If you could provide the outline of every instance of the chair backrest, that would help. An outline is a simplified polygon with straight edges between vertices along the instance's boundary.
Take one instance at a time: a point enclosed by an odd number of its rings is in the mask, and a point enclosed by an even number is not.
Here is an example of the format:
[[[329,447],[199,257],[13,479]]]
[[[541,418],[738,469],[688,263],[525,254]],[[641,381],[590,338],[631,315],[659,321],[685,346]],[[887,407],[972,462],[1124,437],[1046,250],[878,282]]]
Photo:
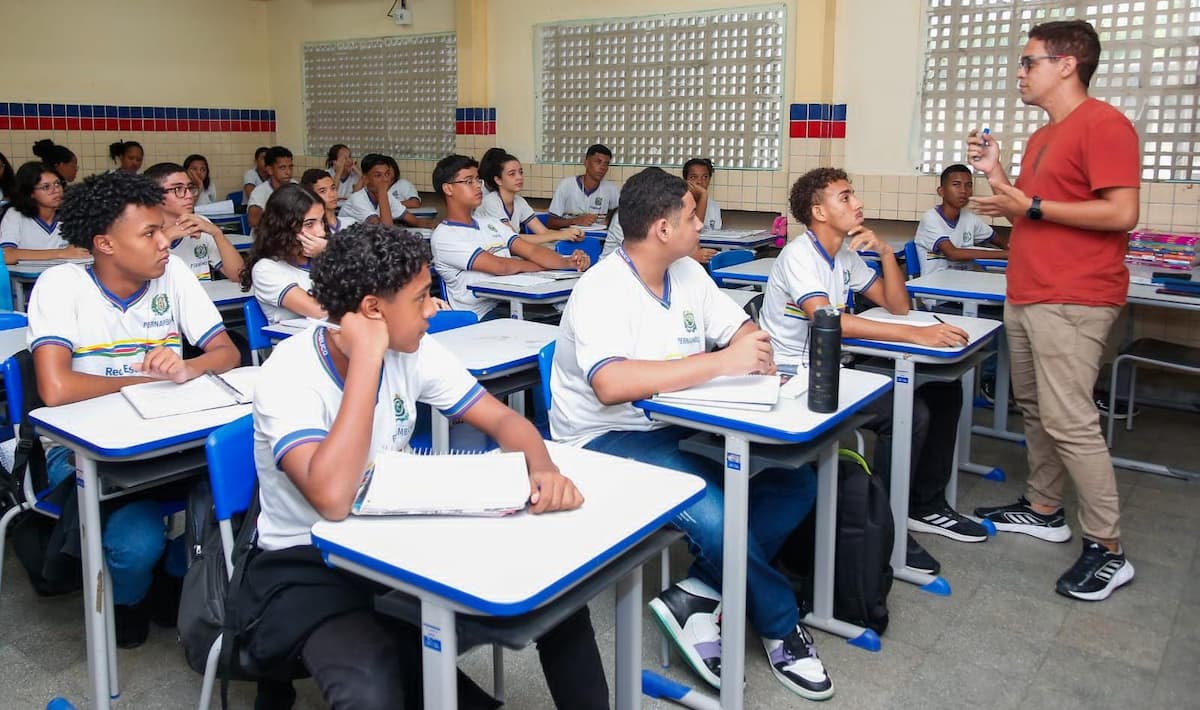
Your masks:
[[[737,249],[718,252],[713,255],[708,264],[709,273],[719,269],[751,261],[754,259],[754,254],[751,250],[741,249]],[[723,287],[724,285],[721,279],[713,276],[718,286]]]
[[[917,247],[914,241],[910,240],[904,244],[904,250],[906,274],[909,279],[915,278],[921,275],[921,263]]]
[[[535,218],[539,220],[544,226],[548,226],[549,213],[547,212],[535,213]]]
[[[0,259],[0,310],[12,311],[13,307],[13,302],[12,289],[14,285],[10,281],[7,266]],[[20,288],[21,284],[15,284],[16,287]]]
[[[15,355],[8,358],[0,365],[3,375],[5,392],[7,421],[12,427],[17,425],[24,419],[24,384],[20,364]]]
[[[261,330],[268,325],[267,319],[257,299],[251,298],[244,302],[243,310],[247,331],[249,347],[254,351],[264,350],[271,347],[271,340]]]
[[[241,208],[244,201],[244,193],[241,189],[240,190],[232,191],[227,194],[226,199],[233,202],[235,209]]]
[[[555,351],[556,341],[551,341],[539,351],[538,358],[538,365],[540,380],[540,386],[538,390],[545,410],[548,416],[552,403],[552,395],[550,385],[551,372]]]
[[[578,249],[584,251],[589,257],[591,264],[597,263],[600,259],[604,244],[604,240],[596,237],[586,236],[580,242],[562,241],[556,242],[556,250],[560,255],[568,256]]]
[[[253,415],[247,415],[213,431],[206,440],[205,449],[215,514],[218,520],[228,520],[233,516],[248,509],[252,501],[257,481],[254,452],[254,438]]]
[[[429,320],[428,333],[432,334],[478,323],[478,317],[473,311],[459,310],[439,310]]]
[[[28,321],[26,314],[9,310],[5,311],[0,310],[0,331],[27,327]],[[3,292],[3,288],[0,288],[0,292]]]

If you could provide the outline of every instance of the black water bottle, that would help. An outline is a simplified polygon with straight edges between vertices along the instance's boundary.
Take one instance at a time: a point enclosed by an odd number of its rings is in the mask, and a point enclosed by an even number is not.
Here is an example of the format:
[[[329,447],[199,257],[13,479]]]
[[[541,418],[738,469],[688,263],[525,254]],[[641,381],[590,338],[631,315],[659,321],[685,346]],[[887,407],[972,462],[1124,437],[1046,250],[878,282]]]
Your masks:
[[[811,322],[809,340],[809,373],[808,406],[811,411],[823,413],[833,413],[838,407],[841,349],[841,336],[840,313],[833,305],[815,310]]]

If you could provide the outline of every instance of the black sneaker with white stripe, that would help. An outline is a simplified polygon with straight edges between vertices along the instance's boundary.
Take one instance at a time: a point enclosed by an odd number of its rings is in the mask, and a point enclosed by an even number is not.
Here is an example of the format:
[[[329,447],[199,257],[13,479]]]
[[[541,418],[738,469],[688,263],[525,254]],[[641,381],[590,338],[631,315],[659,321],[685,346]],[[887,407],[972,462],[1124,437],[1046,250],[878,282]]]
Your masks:
[[[1059,578],[1056,584],[1056,592],[1065,596],[1086,601],[1101,601],[1108,598],[1113,591],[1132,580],[1134,576],[1134,569],[1131,563],[1127,560],[1123,551],[1112,552],[1104,545],[1084,537],[1082,554],[1072,567]]]
[[[917,515],[910,514],[907,524],[909,531],[936,534],[961,542],[985,542],[988,537],[987,530],[979,523],[964,516],[947,505],[939,510]]]
[[[774,675],[785,687],[800,696],[810,700],[824,700],[833,696],[834,692],[833,684],[817,654],[812,636],[802,624],[798,624],[784,639],[762,639]]]
[[[650,610],[666,633],[672,640],[689,666],[708,683],[716,688],[720,689],[721,655],[720,618],[720,594],[697,578],[688,578],[670,587],[649,603]]]
[[[1003,506],[976,508],[974,512],[978,518],[990,520],[998,531],[1022,533],[1047,541],[1060,543],[1069,541],[1072,535],[1070,527],[1066,524],[1064,510],[1060,507],[1052,514],[1041,514],[1034,510],[1028,500],[1023,496],[1015,503]]]

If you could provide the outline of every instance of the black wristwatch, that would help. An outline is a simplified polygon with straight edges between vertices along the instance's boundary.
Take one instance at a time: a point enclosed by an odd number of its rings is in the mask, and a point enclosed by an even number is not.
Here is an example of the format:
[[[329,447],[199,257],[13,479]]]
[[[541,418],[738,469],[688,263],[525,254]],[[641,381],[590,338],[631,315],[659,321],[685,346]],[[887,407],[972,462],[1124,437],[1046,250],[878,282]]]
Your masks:
[[[1041,198],[1037,196],[1034,196],[1030,207],[1027,211],[1027,217],[1032,220],[1042,220],[1043,214],[1041,207]]]

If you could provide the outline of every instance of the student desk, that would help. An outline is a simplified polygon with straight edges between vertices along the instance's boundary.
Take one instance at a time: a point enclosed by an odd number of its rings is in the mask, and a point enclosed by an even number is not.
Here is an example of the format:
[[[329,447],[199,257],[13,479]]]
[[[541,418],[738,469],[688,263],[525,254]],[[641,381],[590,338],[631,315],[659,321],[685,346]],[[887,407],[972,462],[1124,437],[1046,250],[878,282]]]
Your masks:
[[[456,684],[457,639],[455,615],[468,614],[513,617],[538,609],[600,570],[702,497],[705,483],[699,477],[612,456],[547,442],[553,460],[576,484],[586,499],[578,510],[535,516],[524,512],[499,518],[414,516],[369,518],[352,516],[341,522],[320,521],[312,528],[312,541],[329,563],[420,599],[425,709],[457,709]],[[640,565],[616,583],[616,704],[619,709],[640,707],[642,587]]]
[[[744,308],[748,302],[761,294],[761,291],[749,289],[742,289],[720,288],[719,290],[731,298],[740,307]]]
[[[716,434],[724,438],[724,515],[722,589],[723,610],[721,673],[721,707],[739,709],[743,704],[746,591],[750,443],[796,445],[796,460],[818,459],[818,479],[813,612],[804,617],[804,623],[850,639],[853,644],[878,651],[879,639],[875,632],[833,618],[833,599],[838,473],[837,452],[839,435],[856,427],[862,421],[853,415],[866,404],[886,392],[893,385],[885,375],[853,370],[841,371],[838,409],[826,415],[808,410],[806,394],[796,399],[781,398],[771,412],[751,411],[696,405],[678,405],[649,400],[633,402],[653,420]]]
[[[277,342],[284,340],[304,331],[307,327],[307,318],[305,326],[292,325],[286,322],[273,323],[263,327],[261,332],[269,337],[272,341]]]
[[[428,335],[459,357],[469,372],[494,395],[516,394],[517,398],[510,398],[510,406],[520,413],[524,413],[523,392],[539,383],[538,354],[542,348],[557,338],[558,326],[530,321],[507,319],[496,319]],[[432,431],[432,444],[434,453],[446,453],[449,449],[449,421],[437,410],[433,408]]]
[[[480,297],[509,302],[512,319],[523,319],[525,304],[552,304],[566,301],[577,282],[577,278],[552,279],[532,273],[523,273],[507,276],[497,276],[477,283],[468,287],[473,294]]]
[[[227,227],[238,230],[243,234],[250,232],[250,227],[247,214],[243,213],[239,214],[235,213],[225,213],[223,214],[200,215],[224,230]]]
[[[977,317],[979,305],[1001,305],[1005,302],[1006,286],[1006,277],[1004,273],[982,272],[948,269],[908,281],[906,285],[909,293],[915,297],[929,297],[963,304],[963,316]],[[993,414],[993,424],[989,427],[980,425],[972,428],[973,433],[1020,443],[1024,443],[1024,435],[1008,431],[1010,355],[1004,331],[1000,329],[997,335],[996,387]]]
[[[736,249],[754,249],[773,244],[776,238],[770,231],[762,230],[712,230],[700,232],[700,246],[721,251]]]
[[[763,290],[775,262],[775,257],[762,258],[714,270],[711,274],[726,284],[741,285],[749,285],[758,290]]]
[[[436,208],[428,207],[418,207],[414,208],[410,208],[406,209],[406,212],[420,218],[433,219],[437,218],[438,212]]]
[[[0,363],[13,355],[27,348],[26,327],[22,327],[0,330]]]
[[[240,282],[224,279],[220,280],[200,281],[201,285],[219,311],[233,311],[240,310],[245,302],[253,298],[253,293],[249,291],[242,291]]]
[[[203,447],[206,436],[213,430],[251,412],[251,405],[242,405],[150,420],[142,419],[120,392],[56,407],[41,407],[28,415],[37,432],[74,451],[81,535],[85,624],[92,707],[109,708],[110,700],[119,697],[119,682],[115,644],[111,584],[104,560],[101,539],[100,502],[184,476],[205,466]],[[225,375],[233,385],[245,392],[252,392],[258,368],[241,368]],[[121,462],[120,466],[105,466],[102,462]]]
[[[967,332],[969,339],[966,345],[959,347],[935,347],[901,342],[848,338],[843,341],[845,351],[894,361],[892,464],[889,495],[895,527],[894,545],[891,560],[895,578],[921,586],[926,591],[946,595],[950,593],[950,586],[943,578],[917,572],[906,567],[906,547],[911,459],[913,398],[916,388],[928,381],[951,382],[961,380],[963,396],[956,439],[956,459],[959,468],[984,475],[991,480],[1004,480],[1003,471],[969,463],[975,365],[988,356],[980,350],[1003,325],[998,321],[951,315],[938,315],[942,320]],[[872,308],[858,315],[864,318],[886,322],[937,323],[932,313],[912,311],[903,316],[891,315],[885,308]],[[946,493],[947,502],[955,507],[957,475],[952,474]]]
[[[246,234],[227,234],[226,237],[234,248],[239,252],[245,252],[249,251],[253,244],[253,237]]]

